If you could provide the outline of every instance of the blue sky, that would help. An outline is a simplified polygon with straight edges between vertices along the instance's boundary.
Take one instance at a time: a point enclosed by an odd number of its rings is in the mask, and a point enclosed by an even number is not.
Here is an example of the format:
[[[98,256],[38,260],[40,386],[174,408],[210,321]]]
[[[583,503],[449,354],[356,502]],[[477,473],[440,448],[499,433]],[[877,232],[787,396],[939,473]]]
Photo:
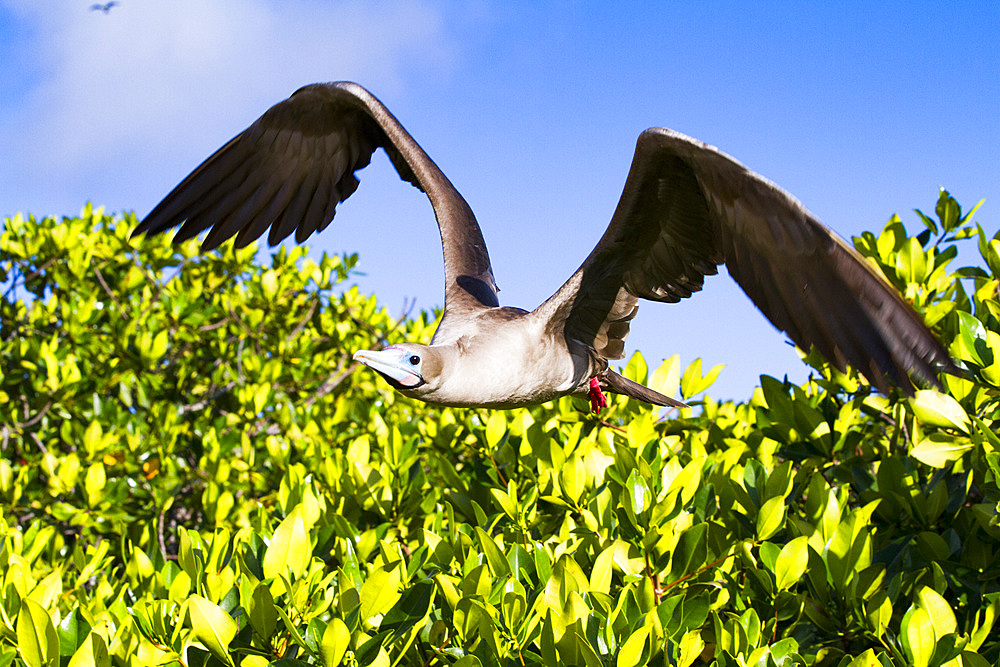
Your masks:
[[[880,228],[895,211],[916,231],[915,207],[932,210],[938,187],[947,187],[966,208],[986,197],[978,218],[989,232],[997,230],[1000,202],[1000,2],[694,3],[350,2],[239,0],[122,0],[107,14],[88,10],[93,0],[0,0],[0,193],[0,213],[75,214],[88,199],[113,211],[145,213],[192,168],[271,105],[307,82],[351,79],[368,87],[385,102],[469,200],[485,232],[504,304],[532,308],[558,288],[597,242],[615,208],[640,130],[650,126],[668,126],[715,145],[790,191],[826,223],[845,236]],[[427,309],[442,302],[441,253],[431,210],[422,194],[399,180],[381,154],[359,176],[363,184],[326,231],[308,242],[315,250],[360,252],[363,290],[373,291],[396,313],[408,296]],[[727,364],[711,395],[745,399],[762,373],[802,380],[808,373],[782,335],[770,326],[723,271],[696,297],[679,305],[644,304],[633,324],[629,350],[640,349],[652,367],[676,351],[686,363]]]

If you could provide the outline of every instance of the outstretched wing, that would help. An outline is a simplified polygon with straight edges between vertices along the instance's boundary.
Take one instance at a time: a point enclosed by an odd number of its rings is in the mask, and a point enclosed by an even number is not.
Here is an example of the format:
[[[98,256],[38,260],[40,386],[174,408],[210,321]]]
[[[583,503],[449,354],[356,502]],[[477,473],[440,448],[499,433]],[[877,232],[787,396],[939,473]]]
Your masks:
[[[937,370],[955,370],[950,357],[909,305],[859,254],[809,213],[795,198],[718,150],[679,133],[655,127],[641,134],[624,191],[607,231],[580,268],[537,312],[548,320],[549,329],[586,343],[609,358],[621,358],[629,321],[635,314],[638,298],[673,303],[701,289],[705,275],[714,274],[721,263],[769,320],[803,349],[814,347],[839,369],[852,364],[884,393],[890,382],[912,393],[910,375],[937,384]]]
[[[258,120],[208,158],[168,194],[143,220],[134,233],[158,233],[180,225],[176,240],[186,240],[211,227],[202,247],[208,251],[235,235],[237,248],[247,245],[269,229],[268,242],[274,246],[295,231],[295,240],[301,243],[314,232],[324,229],[333,219],[336,205],[349,197],[360,184],[353,173],[369,164],[373,151],[383,147],[400,176],[426,193],[434,209],[442,239],[445,273],[445,313],[497,306],[496,289],[487,249],[475,216],[462,196],[386,107],[362,86],[348,82],[307,85],[265,112]]]

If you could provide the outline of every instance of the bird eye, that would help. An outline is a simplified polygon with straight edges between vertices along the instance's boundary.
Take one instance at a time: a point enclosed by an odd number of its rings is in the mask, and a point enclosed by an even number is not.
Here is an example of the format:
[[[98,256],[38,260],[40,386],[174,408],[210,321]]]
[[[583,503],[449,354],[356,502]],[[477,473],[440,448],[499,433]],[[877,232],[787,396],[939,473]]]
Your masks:
[[[409,359],[409,363],[414,366],[420,363],[420,357],[416,355],[412,355]]]

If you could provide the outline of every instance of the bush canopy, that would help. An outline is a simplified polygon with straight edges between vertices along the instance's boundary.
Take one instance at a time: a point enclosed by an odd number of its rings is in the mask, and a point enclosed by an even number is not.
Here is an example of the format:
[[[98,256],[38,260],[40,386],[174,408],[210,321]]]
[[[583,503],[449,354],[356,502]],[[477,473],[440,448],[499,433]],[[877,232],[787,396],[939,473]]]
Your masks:
[[[429,407],[401,397],[350,359],[353,351],[403,339],[427,343],[435,329],[434,313],[399,320],[348,283],[356,256],[310,257],[303,248],[279,249],[260,267],[255,247],[200,255],[194,240],[175,246],[162,237],[129,239],[135,216],[111,217],[88,206],[73,219],[9,217],[0,236],[0,666],[172,665],[579,666],[694,665],[983,667],[1000,663],[1000,529],[997,518],[1000,466],[1000,246],[943,190],[931,217],[918,211],[916,236],[894,215],[879,233],[865,233],[854,243],[924,317],[966,373],[910,396],[875,394],[855,372],[838,373],[812,354],[803,357],[816,371],[802,386],[764,375],[749,401],[718,401],[705,395],[719,371],[670,357],[652,371],[637,352],[624,370],[630,378],[693,402],[690,409],[661,412],[618,395],[598,418],[577,398],[510,412]],[[960,247],[974,265],[954,268]]]

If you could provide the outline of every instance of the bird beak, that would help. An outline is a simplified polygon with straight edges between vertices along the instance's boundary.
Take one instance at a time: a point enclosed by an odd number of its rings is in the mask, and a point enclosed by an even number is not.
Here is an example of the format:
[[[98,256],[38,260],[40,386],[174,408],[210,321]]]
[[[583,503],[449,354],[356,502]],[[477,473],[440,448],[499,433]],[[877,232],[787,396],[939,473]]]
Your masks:
[[[369,350],[362,350],[355,353],[352,358],[377,372],[391,384],[395,389],[413,389],[423,384],[425,379],[407,362],[411,353],[400,348],[392,346],[381,351]]]

